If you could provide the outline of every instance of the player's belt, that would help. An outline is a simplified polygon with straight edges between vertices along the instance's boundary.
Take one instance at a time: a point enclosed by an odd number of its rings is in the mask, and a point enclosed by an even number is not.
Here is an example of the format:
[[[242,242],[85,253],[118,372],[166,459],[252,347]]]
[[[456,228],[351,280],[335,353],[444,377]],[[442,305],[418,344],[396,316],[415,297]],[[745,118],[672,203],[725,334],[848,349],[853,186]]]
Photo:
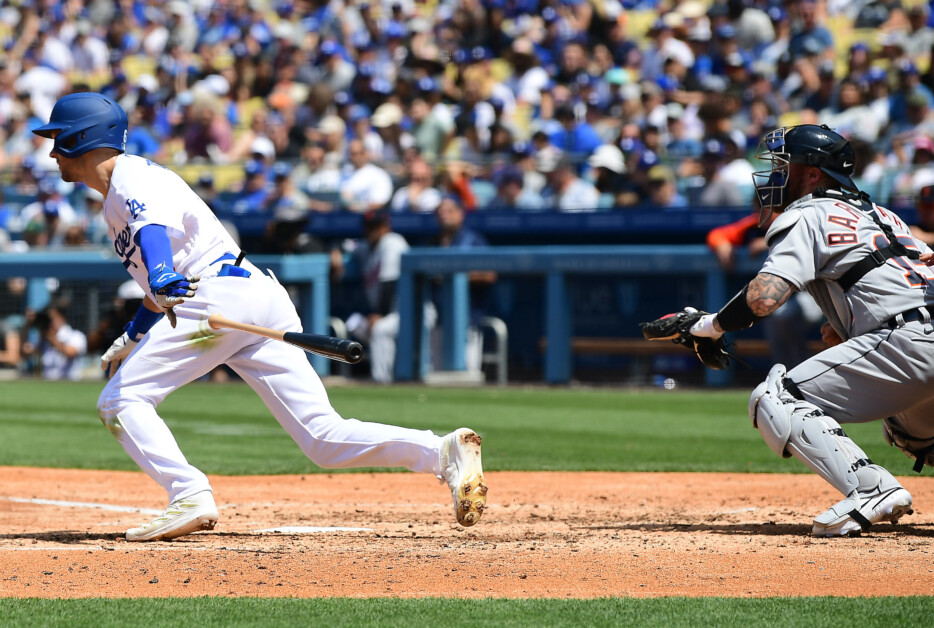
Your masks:
[[[889,319],[883,323],[883,327],[890,329],[896,329],[908,322],[921,322],[928,325],[934,317],[934,305],[928,305],[915,308],[899,314]]]
[[[251,276],[250,271],[240,267],[245,255],[242,250],[239,256],[235,257],[232,253],[226,253],[210,264],[210,266],[223,261],[236,260],[233,264],[227,263],[223,264],[217,276],[220,277],[231,276],[247,278]]]

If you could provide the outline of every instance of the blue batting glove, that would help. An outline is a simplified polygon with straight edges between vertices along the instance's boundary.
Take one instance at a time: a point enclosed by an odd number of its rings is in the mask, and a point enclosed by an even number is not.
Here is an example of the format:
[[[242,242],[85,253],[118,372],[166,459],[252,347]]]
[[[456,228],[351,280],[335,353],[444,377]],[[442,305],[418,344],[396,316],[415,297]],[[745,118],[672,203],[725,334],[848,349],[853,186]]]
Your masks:
[[[167,270],[164,265],[160,265],[150,273],[149,278],[150,288],[158,305],[165,309],[169,309],[183,302],[185,298],[190,298],[194,296],[200,276],[186,276],[171,270]]]

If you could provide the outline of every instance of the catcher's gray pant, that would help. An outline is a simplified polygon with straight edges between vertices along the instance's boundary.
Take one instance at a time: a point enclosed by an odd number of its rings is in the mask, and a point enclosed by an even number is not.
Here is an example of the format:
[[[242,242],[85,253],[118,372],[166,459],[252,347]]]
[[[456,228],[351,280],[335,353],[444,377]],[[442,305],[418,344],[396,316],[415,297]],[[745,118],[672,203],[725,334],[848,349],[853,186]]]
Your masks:
[[[934,442],[934,330],[932,323],[911,321],[893,329],[881,328],[854,338],[821,352],[789,371],[788,377],[795,385],[801,397],[841,423],[855,423],[884,419],[888,438],[901,448],[917,452]]]
[[[233,330],[214,331],[207,326],[206,317],[215,312],[249,323],[287,331],[301,331],[300,321],[285,289],[250,265],[251,278],[221,277],[203,279],[195,296],[175,308],[179,322],[174,330],[165,317],[157,323],[130,354],[101,393],[98,405],[100,417],[134,461],[168,492],[170,502],[211,488],[205,475],[187,461],[166,424],[154,408],[175,389],[206,374],[220,364],[228,364],[258,394],[281,425],[314,463],[325,468],[372,467],[404,467],[413,471],[440,474],[441,438],[431,432],[342,418],[330,404],[326,390],[301,349],[285,343]]]

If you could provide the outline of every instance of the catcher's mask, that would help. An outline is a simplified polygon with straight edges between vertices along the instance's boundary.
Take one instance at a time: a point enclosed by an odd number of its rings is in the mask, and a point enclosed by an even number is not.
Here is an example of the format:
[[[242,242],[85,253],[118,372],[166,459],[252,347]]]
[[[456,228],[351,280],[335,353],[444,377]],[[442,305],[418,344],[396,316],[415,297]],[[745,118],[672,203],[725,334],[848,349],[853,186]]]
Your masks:
[[[756,154],[756,159],[769,162],[769,169],[756,171],[752,175],[757,197],[760,204],[759,227],[763,228],[768,222],[774,210],[783,210],[793,199],[787,199],[789,164],[798,163],[816,167],[829,176],[841,187],[856,192],[858,188],[851,178],[855,165],[855,154],[849,141],[825,125],[798,125],[800,126],[778,128],[764,135]]]

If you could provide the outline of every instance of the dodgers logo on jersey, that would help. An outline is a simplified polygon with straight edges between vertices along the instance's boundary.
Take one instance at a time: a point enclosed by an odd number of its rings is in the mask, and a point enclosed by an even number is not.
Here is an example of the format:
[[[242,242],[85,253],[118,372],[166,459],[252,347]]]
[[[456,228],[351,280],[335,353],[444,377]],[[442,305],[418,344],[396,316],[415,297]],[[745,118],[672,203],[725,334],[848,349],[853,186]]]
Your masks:
[[[138,218],[138,214],[146,210],[145,204],[139,202],[135,199],[127,199],[126,204],[127,210],[131,213],[134,218]]]
[[[132,265],[135,269],[139,266],[131,259],[137,249],[135,243],[133,243],[131,231],[128,224],[119,234],[115,232],[114,239],[114,248],[117,255],[121,257],[124,268],[128,269]]]

